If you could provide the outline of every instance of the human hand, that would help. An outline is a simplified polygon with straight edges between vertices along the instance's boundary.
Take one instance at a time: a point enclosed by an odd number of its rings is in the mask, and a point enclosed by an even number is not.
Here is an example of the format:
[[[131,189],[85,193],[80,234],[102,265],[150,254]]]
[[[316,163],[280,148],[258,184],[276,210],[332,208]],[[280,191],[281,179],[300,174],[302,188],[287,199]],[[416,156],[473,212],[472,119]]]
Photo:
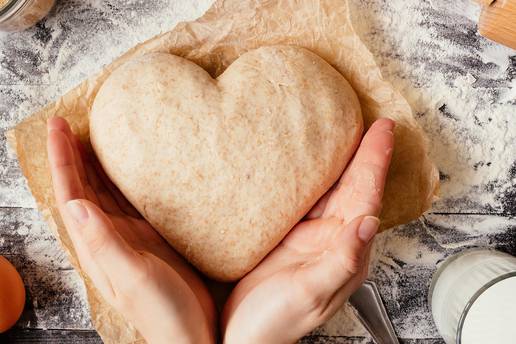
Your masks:
[[[81,267],[106,301],[135,326],[148,343],[214,343],[216,318],[214,304],[206,287],[193,270],[139,214],[128,202],[104,174],[98,162],[88,157],[78,139],[72,132],[67,122],[63,118],[55,117],[48,121],[48,155],[55,195],[60,213],[76,252]]]
[[[385,118],[375,122],[367,132],[354,158],[343,174],[338,184],[323,197],[308,214],[260,264],[240,281],[232,292],[225,306],[221,320],[225,343],[293,343],[333,316],[367,277],[371,242],[378,229],[384,185],[393,150],[394,138],[393,134],[394,122]]]

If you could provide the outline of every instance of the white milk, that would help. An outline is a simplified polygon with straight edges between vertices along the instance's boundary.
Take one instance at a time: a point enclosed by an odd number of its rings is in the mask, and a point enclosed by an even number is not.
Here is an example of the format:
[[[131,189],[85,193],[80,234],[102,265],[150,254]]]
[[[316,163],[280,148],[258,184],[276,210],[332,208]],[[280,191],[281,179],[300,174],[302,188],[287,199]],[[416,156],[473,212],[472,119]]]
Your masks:
[[[430,290],[429,299],[435,324],[447,344],[516,344],[516,257],[493,250],[481,250],[477,249],[463,252],[447,259],[435,273]]]

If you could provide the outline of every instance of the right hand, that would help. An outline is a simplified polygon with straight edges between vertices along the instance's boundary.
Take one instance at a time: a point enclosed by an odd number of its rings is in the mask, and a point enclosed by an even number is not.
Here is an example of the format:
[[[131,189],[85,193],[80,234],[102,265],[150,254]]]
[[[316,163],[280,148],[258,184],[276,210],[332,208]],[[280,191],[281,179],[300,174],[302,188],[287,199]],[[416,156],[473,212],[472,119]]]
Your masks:
[[[66,120],[55,116],[48,121],[48,154],[55,196],[60,213],[76,252],[81,267],[105,300],[131,323],[149,343],[215,343],[216,312],[213,301],[206,287],[194,271],[138,213],[111,183],[95,160],[87,157],[78,139],[72,132]]]
[[[353,159],[343,174],[339,183],[321,199],[303,221],[297,224],[277,247],[252,271],[245,276],[234,288],[225,306],[221,321],[226,343],[264,343],[287,344],[293,343],[329,319],[361,285],[367,276],[369,254],[372,241],[378,229],[384,187],[393,149],[394,139],[394,122],[383,118],[373,124],[364,137]]]

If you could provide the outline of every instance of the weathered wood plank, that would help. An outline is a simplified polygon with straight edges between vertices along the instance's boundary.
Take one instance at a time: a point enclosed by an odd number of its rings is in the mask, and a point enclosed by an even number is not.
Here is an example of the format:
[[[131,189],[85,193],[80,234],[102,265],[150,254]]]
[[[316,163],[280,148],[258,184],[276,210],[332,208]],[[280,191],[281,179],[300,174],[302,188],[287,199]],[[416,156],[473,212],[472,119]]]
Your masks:
[[[103,343],[95,331],[61,330],[16,329],[14,329],[0,336],[0,341],[4,343],[21,344],[35,343],[46,344],[98,344]],[[303,338],[299,343],[302,344],[375,344],[370,338],[329,336],[311,335]],[[444,344],[444,340],[436,338],[434,339],[400,340],[404,344]]]
[[[6,139],[3,132],[0,129],[0,207],[16,207],[35,208],[35,202],[30,193],[27,186],[26,181],[19,167],[17,160],[13,157],[8,155]]]
[[[299,341],[299,344],[374,344],[371,338],[357,337],[331,336],[319,335],[310,335],[303,338]]]
[[[0,336],[0,340],[5,343],[22,344],[34,343],[47,344],[98,344],[103,343],[95,331],[59,330],[46,330],[24,329],[14,329],[9,332]],[[371,338],[347,337],[336,337],[312,335],[305,337],[298,342],[301,344],[374,344]],[[404,344],[443,344],[444,340],[436,338],[437,339],[400,340]]]
[[[17,326],[25,328],[54,328],[77,329],[91,329],[87,305],[82,284],[76,273],[71,267],[64,253],[45,224],[41,221],[37,212],[32,209],[10,208],[0,208],[0,254],[9,259],[19,271],[25,284],[27,293],[27,299],[26,308]]]
[[[18,33],[4,34],[0,40],[0,64],[2,71],[0,78],[0,85],[42,85],[51,86],[56,82],[60,83],[61,92],[72,87],[80,81],[99,70],[99,68],[138,43],[172,27],[179,21],[193,18],[202,14],[212,1],[198,1],[194,4],[181,2],[173,3],[162,0],[155,0],[142,2],[137,0],[115,1],[106,2],[73,0],[59,2],[50,14],[34,28]]]
[[[355,337],[333,336],[311,335],[303,338],[299,343],[302,344],[376,344],[371,338]],[[429,339],[400,339],[400,342],[404,344],[444,344],[444,340],[440,338],[431,338]]]
[[[15,328],[0,336],[0,343],[19,344],[39,343],[42,344],[102,344],[102,341],[96,332],[92,330],[87,331],[69,330],[51,330],[29,329],[23,329]]]
[[[0,40],[0,85],[44,85],[50,88],[49,95],[62,93],[74,86],[84,79],[100,70],[102,66],[108,63],[135,45],[173,27],[177,22],[197,18],[210,6],[212,0],[204,0],[193,2],[172,2],[164,0],[154,0],[142,2],[138,0],[112,1],[107,2],[71,0],[58,2],[53,11],[35,27],[23,32],[4,34]]]

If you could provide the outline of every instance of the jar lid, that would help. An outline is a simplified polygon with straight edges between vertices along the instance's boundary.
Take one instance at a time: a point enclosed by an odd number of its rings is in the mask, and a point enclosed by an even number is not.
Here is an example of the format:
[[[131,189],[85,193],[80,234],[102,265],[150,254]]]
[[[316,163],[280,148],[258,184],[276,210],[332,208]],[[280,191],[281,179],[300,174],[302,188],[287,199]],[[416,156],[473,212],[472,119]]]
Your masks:
[[[7,4],[3,7],[0,7],[0,22],[4,21],[10,18],[18,12],[27,2],[27,0],[9,0]]]
[[[516,336],[516,277],[513,273],[511,276],[500,280],[482,290],[480,294],[471,303],[469,307],[463,316],[462,323],[458,330],[457,343],[462,344],[509,343],[514,343]]]
[[[1,9],[7,6],[11,0],[0,0],[0,9]]]

